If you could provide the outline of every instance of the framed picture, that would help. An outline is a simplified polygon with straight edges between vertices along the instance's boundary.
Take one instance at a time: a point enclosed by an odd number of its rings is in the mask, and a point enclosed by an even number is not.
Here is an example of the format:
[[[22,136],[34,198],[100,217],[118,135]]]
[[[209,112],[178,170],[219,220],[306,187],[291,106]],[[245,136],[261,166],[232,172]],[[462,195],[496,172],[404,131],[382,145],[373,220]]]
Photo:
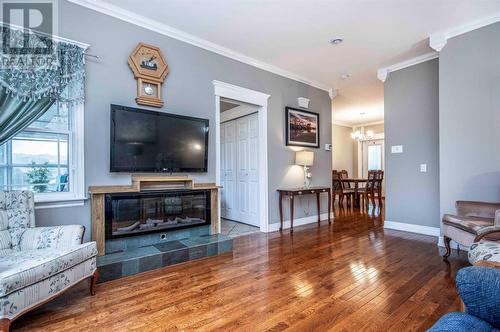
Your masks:
[[[289,107],[286,107],[285,112],[286,142],[286,146],[297,146],[319,148],[319,114]]]

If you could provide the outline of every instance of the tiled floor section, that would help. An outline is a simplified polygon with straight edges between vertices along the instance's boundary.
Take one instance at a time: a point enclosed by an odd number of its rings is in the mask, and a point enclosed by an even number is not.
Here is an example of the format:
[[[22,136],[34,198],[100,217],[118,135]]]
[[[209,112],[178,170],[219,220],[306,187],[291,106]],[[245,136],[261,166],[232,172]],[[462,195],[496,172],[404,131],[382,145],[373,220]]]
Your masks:
[[[260,229],[257,227],[248,225],[230,220],[221,218],[221,234],[226,235],[232,238],[234,238],[239,236],[251,234],[260,232]]]

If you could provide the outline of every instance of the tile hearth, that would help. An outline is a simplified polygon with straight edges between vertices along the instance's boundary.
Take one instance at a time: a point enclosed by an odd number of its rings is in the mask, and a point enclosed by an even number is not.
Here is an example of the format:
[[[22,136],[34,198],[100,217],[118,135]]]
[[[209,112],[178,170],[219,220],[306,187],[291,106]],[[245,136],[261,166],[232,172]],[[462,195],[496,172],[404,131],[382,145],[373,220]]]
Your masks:
[[[202,235],[181,239],[173,240],[115,252],[104,255],[97,258],[97,264],[100,275],[99,282],[104,282],[139,273],[187,261],[231,252],[233,248],[233,241],[230,237],[220,234],[214,235]]]

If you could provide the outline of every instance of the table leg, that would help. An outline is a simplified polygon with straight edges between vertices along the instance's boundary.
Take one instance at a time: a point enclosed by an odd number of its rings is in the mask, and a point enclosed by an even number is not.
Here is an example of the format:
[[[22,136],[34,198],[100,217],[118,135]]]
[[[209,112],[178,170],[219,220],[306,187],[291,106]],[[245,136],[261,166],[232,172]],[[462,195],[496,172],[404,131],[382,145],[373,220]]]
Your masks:
[[[293,227],[294,209],[294,195],[292,192],[290,195],[290,232],[293,233]]]
[[[330,189],[328,192],[328,223],[331,224],[331,219],[330,215],[332,208],[332,197]]]
[[[283,206],[282,199],[283,201],[283,196],[282,192],[279,192],[279,206],[280,224],[280,232],[282,231],[283,227]]]
[[[355,186],[354,190],[355,188],[354,199],[354,204],[356,208],[359,208],[359,203],[360,199],[358,193],[358,183],[359,182],[355,181]]]
[[[318,193],[320,192],[316,193],[317,203],[318,219],[318,224],[319,224],[321,220],[320,215],[321,214],[320,211],[321,211],[320,208],[320,193]]]

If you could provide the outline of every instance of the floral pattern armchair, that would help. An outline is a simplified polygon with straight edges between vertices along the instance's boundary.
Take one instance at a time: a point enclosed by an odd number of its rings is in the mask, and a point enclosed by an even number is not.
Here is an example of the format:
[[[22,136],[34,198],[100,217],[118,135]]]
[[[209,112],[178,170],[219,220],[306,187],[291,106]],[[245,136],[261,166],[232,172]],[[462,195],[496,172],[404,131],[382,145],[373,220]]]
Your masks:
[[[80,225],[71,225],[48,227],[35,227],[34,206],[34,194],[29,191],[0,191],[0,331],[8,331],[11,321],[26,312],[54,297],[84,279],[91,277],[91,295],[95,294],[94,289],[97,276],[96,262],[97,250],[95,242],[82,243],[84,227]]]

